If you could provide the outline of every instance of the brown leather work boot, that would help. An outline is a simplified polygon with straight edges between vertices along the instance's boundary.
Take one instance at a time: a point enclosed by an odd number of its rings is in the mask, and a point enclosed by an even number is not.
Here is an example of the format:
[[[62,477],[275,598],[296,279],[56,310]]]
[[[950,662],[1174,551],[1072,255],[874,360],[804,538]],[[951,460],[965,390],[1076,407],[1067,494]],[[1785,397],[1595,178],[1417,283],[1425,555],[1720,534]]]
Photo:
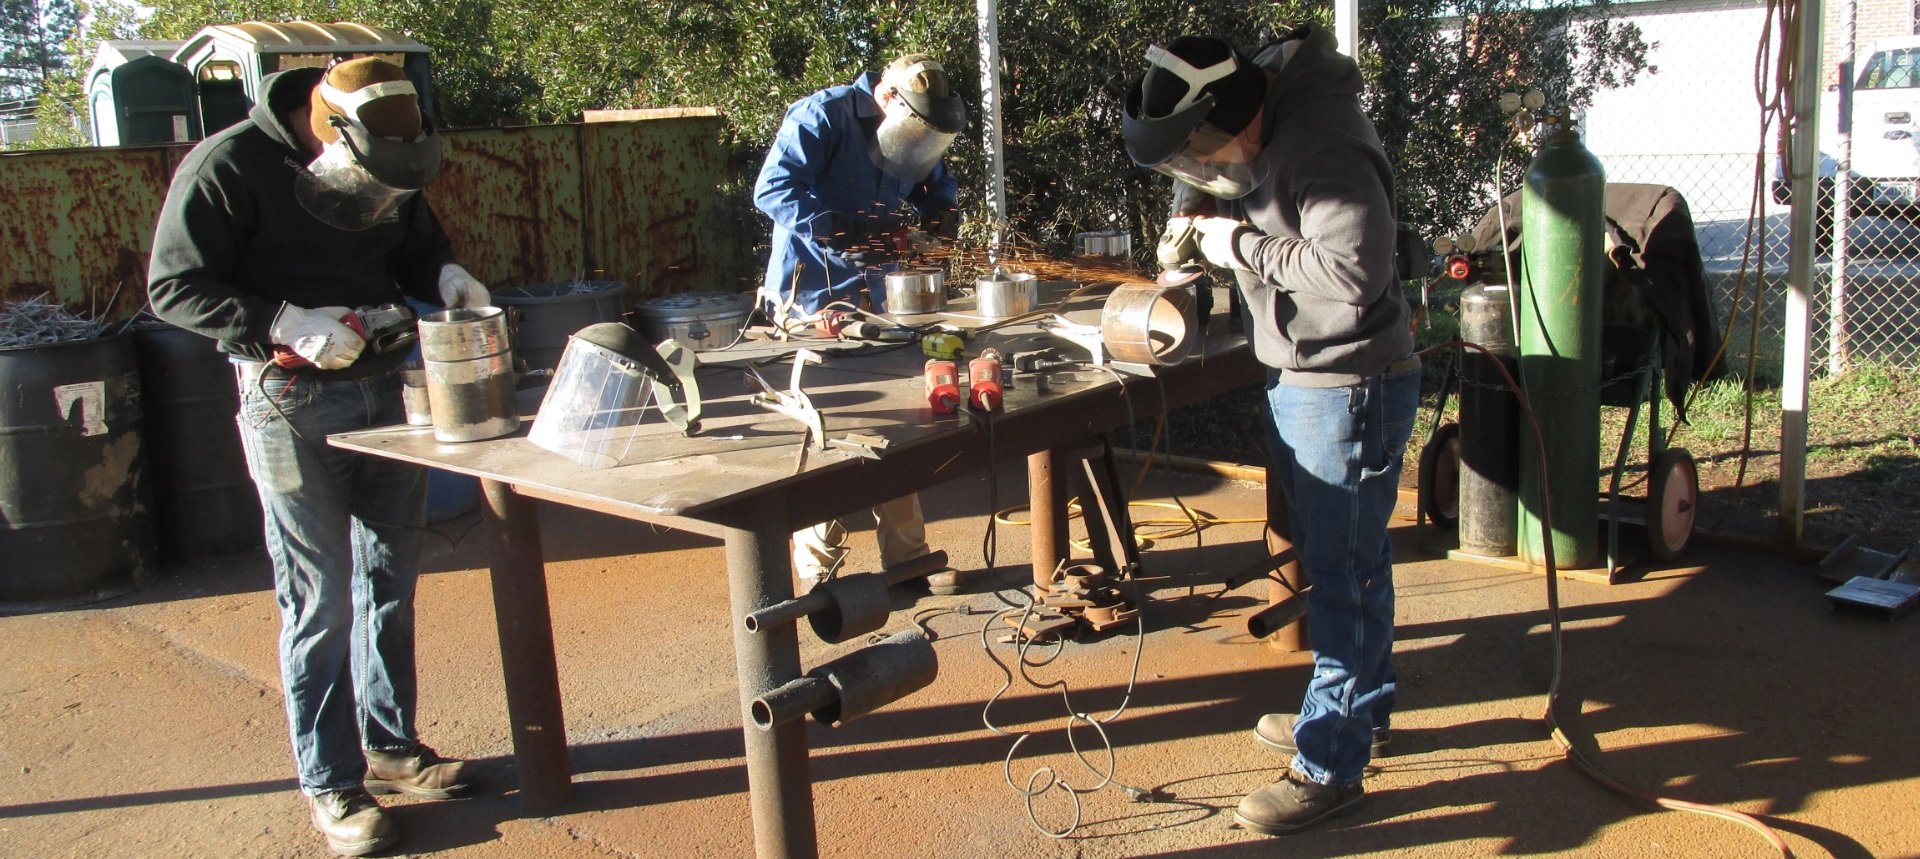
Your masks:
[[[475,786],[464,769],[465,761],[443,758],[425,744],[416,744],[413,749],[401,752],[365,751],[368,768],[365,785],[369,792],[380,795],[399,793],[431,799],[446,799],[468,795]]]
[[[356,788],[339,791],[332,791],[309,797],[312,824],[325,838],[330,849],[342,856],[362,856],[387,848],[399,840],[398,828],[373,798],[364,790]]]

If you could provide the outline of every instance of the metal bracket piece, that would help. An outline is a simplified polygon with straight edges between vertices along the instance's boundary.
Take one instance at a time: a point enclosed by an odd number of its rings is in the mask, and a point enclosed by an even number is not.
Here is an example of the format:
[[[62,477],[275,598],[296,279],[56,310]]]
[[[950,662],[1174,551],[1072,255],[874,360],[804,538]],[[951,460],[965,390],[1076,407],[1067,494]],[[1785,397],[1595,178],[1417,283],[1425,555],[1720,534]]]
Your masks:
[[[751,396],[751,402],[758,407],[787,417],[800,423],[804,428],[804,435],[797,456],[794,474],[804,469],[809,451],[824,448],[826,444],[823,417],[801,388],[801,379],[805,365],[821,363],[823,359],[818,352],[803,348],[794,353],[789,389],[784,391],[775,389],[755,367],[749,365],[746,370],[748,381],[762,391]]]
[[[654,399],[663,417],[686,436],[696,436],[701,429],[702,404],[696,374],[697,361],[694,352],[675,340],[670,339],[658,344],[655,348],[663,363],[661,367],[651,367]]]

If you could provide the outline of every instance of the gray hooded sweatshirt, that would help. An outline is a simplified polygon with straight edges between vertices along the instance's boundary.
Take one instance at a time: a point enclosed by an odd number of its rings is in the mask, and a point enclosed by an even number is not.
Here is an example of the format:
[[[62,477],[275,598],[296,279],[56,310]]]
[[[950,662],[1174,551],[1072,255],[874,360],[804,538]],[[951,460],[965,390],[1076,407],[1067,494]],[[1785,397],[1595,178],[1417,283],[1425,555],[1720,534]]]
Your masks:
[[[1264,116],[1272,172],[1267,182],[1242,199],[1220,202],[1221,214],[1240,218],[1255,228],[1240,235],[1235,249],[1250,268],[1235,273],[1250,316],[1256,357],[1279,372],[1281,383],[1304,387],[1345,387],[1379,374],[1414,351],[1409,308],[1396,280],[1393,178],[1382,146],[1358,99],[1362,82],[1355,62],[1337,52],[1331,34],[1315,25],[1304,38],[1269,47],[1253,59],[1271,75]]]

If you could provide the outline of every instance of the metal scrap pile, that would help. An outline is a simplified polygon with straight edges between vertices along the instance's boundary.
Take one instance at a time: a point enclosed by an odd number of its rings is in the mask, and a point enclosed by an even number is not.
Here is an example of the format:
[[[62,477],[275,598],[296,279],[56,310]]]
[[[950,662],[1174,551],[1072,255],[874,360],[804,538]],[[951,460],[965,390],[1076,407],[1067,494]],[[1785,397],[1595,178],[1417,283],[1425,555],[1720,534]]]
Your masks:
[[[86,340],[100,335],[106,324],[103,320],[73,314],[63,304],[46,301],[48,295],[44,293],[31,299],[14,301],[0,311],[0,347],[20,347]]]

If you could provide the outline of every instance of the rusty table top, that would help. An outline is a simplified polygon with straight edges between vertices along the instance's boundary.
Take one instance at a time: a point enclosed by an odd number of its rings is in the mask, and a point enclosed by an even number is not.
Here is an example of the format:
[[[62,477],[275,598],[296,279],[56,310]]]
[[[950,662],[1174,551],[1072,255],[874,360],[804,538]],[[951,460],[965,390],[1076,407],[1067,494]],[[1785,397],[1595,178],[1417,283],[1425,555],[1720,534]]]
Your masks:
[[[935,415],[926,402],[920,346],[860,345],[837,341],[746,342],[726,351],[700,353],[697,374],[703,405],[700,434],[689,438],[658,418],[640,425],[627,455],[613,468],[590,468],[532,444],[527,437],[541,390],[521,392],[522,429],[505,437],[475,442],[438,443],[429,427],[395,426],[329,436],[335,446],[511,484],[522,494],[711,535],[742,522],[741,504],[774,495],[784,499],[788,519],[798,528],[943,482],[981,466],[1084,440],[1099,432],[1155,416],[1164,403],[1174,407],[1259,381],[1260,372],[1243,335],[1228,333],[1223,299],[1198,352],[1176,366],[1159,368],[1155,379],[1088,367],[1053,373],[1049,392],[1038,391],[1034,377],[1021,373],[1006,390],[1004,411],[982,418],[963,413]],[[855,433],[887,439],[887,449],[878,461],[833,447],[808,453],[803,470],[794,471],[804,431],[798,422],[753,405],[745,367],[752,362],[776,389],[788,386],[793,353],[804,346],[820,353],[825,361],[804,368],[801,387],[822,414],[828,440]],[[1058,346],[1070,357],[1086,353],[1032,324],[1019,324],[967,338],[969,356],[991,345],[1009,359],[1018,352]],[[1100,304],[1096,298],[1067,305],[1065,316],[1097,322]],[[966,307],[955,305],[951,320],[969,328]]]

